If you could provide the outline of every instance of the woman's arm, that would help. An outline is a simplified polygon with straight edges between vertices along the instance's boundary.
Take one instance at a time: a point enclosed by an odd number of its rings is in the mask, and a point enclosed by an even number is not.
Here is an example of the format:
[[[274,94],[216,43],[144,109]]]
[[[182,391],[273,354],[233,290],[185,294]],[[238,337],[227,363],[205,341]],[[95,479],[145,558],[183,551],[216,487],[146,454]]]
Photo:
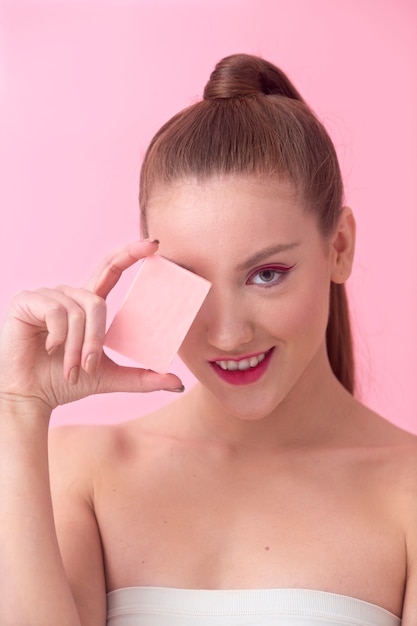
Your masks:
[[[73,545],[80,572],[85,567],[84,585],[89,585],[88,577],[99,580],[94,585],[94,600],[86,611],[82,600],[73,592],[63,565],[55,528],[49,479],[48,454],[48,429],[51,412],[57,406],[92,394],[119,391],[140,392],[181,387],[181,381],[173,374],[160,375],[148,370],[120,367],[110,360],[102,351],[105,332],[105,298],[124,270],[142,257],[154,253],[158,245],[148,242],[135,242],[116,251],[103,262],[84,289],[64,287],[20,293],[11,303],[5,322],[0,330],[0,622],[3,626],[30,625],[55,626],[104,626],[104,578],[98,535],[92,509],[82,491],[72,494],[67,504],[78,540]]]
[[[66,426],[51,429],[49,435],[49,451],[52,499],[55,523],[59,546],[67,577],[81,620],[82,624],[103,626],[106,622],[106,586],[101,538],[95,511],[95,497],[101,474],[100,470],[102,458],[108,458],[108,450],[103,448],[111,437],[111,427],[101,426]]]
[[[417,481],[417,459],[413,459],[413,461],[410,465],[410,487],[407,491],[408,495],[408,505],[406,508],[406,526],[407,530],[406,535],[407,568],[406,575],[406,589],[404,599],[402,622],[402,626],[415,626],[417,623]]]
[[[47,433],[49,417],[41,406],[23,401],[10,402],[3,399],[0,404],[0,440],[1,444],[0,465],[0,623],[5,626],[41,624],[45,626],[81,626],[81,621],[66,577],[56,539],[50,492],[47,453]]]

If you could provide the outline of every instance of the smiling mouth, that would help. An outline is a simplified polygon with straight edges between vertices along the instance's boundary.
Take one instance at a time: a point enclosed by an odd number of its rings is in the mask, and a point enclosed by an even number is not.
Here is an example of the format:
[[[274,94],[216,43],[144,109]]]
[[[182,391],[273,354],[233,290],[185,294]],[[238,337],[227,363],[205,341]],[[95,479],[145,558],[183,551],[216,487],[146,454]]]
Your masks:
[[[214,363],[224,371],[243,371],[255,368],[262,362],[271,350],[265,352],[258,355],[243,359],[239,360],[222,360],[214,361]]]
[[[245,357],[239,360],[227,359],[221,359],[209,362],[214,371],[221,380],[230,385],[247,385],[255,383],[263,377],[269,366],[275,347],[273,347],[268,350],[260,354]]]

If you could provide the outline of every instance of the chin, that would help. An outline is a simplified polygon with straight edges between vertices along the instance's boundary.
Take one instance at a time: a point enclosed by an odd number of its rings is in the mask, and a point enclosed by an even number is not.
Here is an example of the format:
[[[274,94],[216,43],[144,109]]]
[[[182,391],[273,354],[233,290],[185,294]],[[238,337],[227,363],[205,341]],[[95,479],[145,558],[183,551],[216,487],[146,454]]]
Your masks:
[[[232,418],[246,422],[258,422],[274,415],[278,411],[282,399],[277,397],[273,399],[270,393],[268,400],[264,390],[257,393],[247,387],[245,389],[237,388],[220,393],[218,389],[215,390],[201,384],[204,392],[209,394],[212,400],[214,400],[218,408],[218,412]]]

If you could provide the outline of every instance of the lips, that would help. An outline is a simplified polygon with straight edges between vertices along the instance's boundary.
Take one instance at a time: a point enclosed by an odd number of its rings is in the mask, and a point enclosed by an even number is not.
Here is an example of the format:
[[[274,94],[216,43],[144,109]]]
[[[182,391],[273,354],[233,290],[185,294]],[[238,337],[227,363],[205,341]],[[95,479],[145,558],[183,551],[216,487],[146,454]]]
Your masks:
[[[268,367],[274,347],[265,352],[254,355],[248,355],[240,359],[222,359],[210,362],[210,364],[217,375],[226,382],[233,385],[244,385],[253,383],[260,379]]]
[[[239,360],[227,360],[215,361],[216,365],[220,366],[223,370],[234,371],[238,370],[243,371],[252,368],[256,367],[260,362],[264,360],[266,353],[264,353],[246,358]]]

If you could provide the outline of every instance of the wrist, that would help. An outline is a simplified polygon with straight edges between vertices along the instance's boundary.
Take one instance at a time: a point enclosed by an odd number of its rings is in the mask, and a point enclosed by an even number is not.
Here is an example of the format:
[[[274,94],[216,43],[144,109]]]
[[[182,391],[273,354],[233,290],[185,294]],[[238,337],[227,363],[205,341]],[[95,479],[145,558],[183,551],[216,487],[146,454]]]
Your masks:
[[[0,419],[6,416],[16,419],[22,419],[31,421],[32,419],[49,421],[52,411],[52,410],[44,401],[39,398],[30,396],[26,396],[4,392],[0,392]]]

